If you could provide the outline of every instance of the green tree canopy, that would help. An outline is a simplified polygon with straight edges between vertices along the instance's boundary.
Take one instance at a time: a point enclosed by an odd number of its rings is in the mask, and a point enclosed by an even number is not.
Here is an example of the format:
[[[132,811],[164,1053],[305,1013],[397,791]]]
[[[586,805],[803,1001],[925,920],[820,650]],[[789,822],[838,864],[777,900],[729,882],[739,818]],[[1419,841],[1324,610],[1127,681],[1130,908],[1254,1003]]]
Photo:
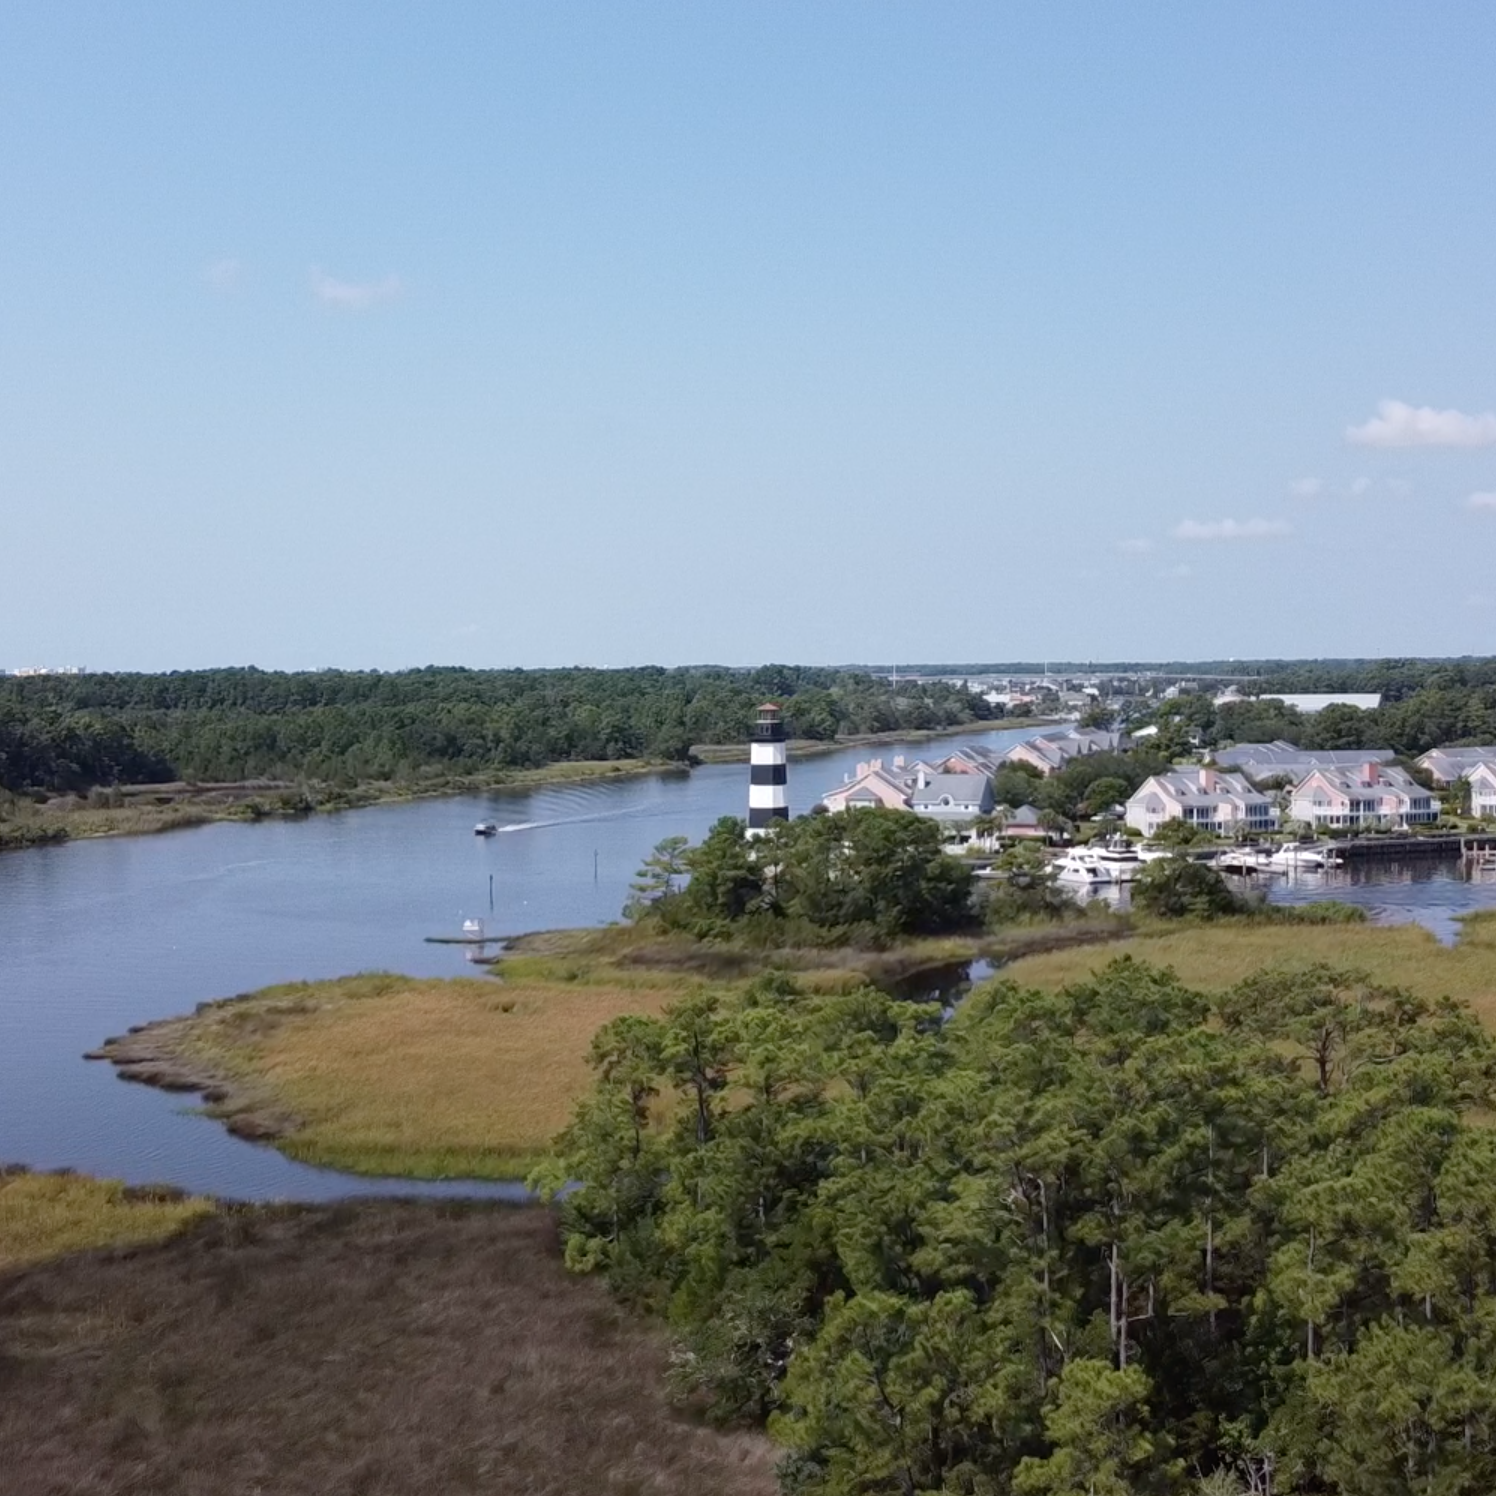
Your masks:
[[[627,1299],[660,1308],[678,1336],[677,1383],[724,1417],[765,1419],[788,1450],[782,1478],[800,1495],[1185,1496],[1196,1491],[1344,1496],[1489,1496],[1496,1474],[1496,1134],[1469,1121],[1492,1097],[1496,1052],[1471,1015],[1328,968],[1274,968],[1219,994],[1192,991],[1164,972],[1125,957],[1059,993],[989,982],[946,1024],[930,1008],[867,989],[816,997],[773,975],[742,991],[695,994],[658,1019],[620,1019],[594,1045],[598,1079],[538,1182],[559,1189],[568,1259],[603,1272]]]

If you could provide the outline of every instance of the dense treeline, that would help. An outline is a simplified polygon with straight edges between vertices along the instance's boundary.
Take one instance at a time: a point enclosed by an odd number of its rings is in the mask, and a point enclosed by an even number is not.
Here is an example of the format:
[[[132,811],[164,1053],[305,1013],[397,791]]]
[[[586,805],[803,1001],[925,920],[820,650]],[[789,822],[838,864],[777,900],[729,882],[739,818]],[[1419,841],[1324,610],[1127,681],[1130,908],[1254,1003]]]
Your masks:
[[[605,1272],[620,1295],[663,1311],[679,1336],[678,1383],[724,1418],[765,1419],[787,1447],[785,1489],[808,1496],[1245,1496],[1245,1492],[1336,1496],[1488,1496],[1496,1487],[1496,1132],[1469,1119],[1490,1102],[1496,1054],[1471,1014],[1324,967],[1264,971],[1217,995],[1188,990],[1170,973],[1123,958],[1088,983],[1050,994],[992,982],[953,1019],[871,990],[818,998],[771,974],[745,993],[703,991],[658,1018],[620,1018],[595,1040],[596,1091],[579,1107],[545,1183],[579,1182],[562,1204],[570,1264]]]
[[[634,882],[625,917],[700,939],[730,939],[772,948],[789,944],[879,946],[907,936],[942,934],[975,924],[973,876],[968,866],[944,851],[942,829],[932,821],[897,810],[875,807],[837,815],[817,814],[774,822],[760,839],[750,840],[745,822],[732,816],[719,819],[699,845],[690,848],[682,836],[659,843]]]
[[[901,667],[911,673],[934,675],[1141,675],[1235,681],[1251,693],[1335,691],[1380,692],[1397,701],[1430,684],[1440,683],[1461,686],[1496,685],[1496,657],[1466,657],[1446,658],[1364,658],[1299,660],[1117,661],[1106,662],[1040,661],[975,664],[907,664]]]
[[[70,791],[118,783],[304,778],[335,784],[534,767],[553,762],[645,758],[683,762],[694,744],[743,742],[758,704],[768,696],[785,703],[790,731],[799,737],[827,740],[842,734],[924,729],[989,719],[992,711],[979,697],[942,682],[888,684],[865,675],[806,667],[769,666],[749,672],[707,667],[679,669],[493,671],[435,668],[392,673],[331,671],[291,674],[239,669],[150,675],[110,674],[0,679],[0,789]]]
[[[1280,738],[1306,748],[1336,749],[1387,748],[1410,758],[1437,746],[1464,743],[1496,744],[1496,681],[1488,685],[1439,681],[1400,698],[1386,699],[1380,707],[1365,711],[1349,705],[1333,705],[1308,715],[1269,697],[1217,704],[1206,695],[1185,696],[1164,704],[1152,717],[1164,727],[1175,724],[1192,733],[1206,748],[1238,742],[1265,742]],[[1187,739],[1176,733],[1157,744],[1164,751],[1185,751]]]

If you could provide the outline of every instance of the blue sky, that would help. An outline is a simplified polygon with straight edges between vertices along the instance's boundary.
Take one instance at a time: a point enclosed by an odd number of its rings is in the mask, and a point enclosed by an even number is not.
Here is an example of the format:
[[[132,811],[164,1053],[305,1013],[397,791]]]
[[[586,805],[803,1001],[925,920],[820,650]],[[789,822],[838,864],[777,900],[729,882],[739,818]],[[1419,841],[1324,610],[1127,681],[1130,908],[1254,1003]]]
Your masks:
[[[1247,656],[1496,652],[1496,8],[1486,4],[526,4],[7,4],[0,24],[0,663],[148,669],[254,662],[268,667]]]

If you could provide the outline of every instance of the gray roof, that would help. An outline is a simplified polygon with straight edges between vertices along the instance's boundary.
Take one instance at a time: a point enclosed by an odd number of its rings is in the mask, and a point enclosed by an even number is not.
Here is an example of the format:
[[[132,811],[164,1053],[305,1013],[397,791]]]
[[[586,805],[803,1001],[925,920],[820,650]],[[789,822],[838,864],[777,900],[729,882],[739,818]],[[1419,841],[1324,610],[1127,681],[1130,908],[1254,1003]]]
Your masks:
[[[1256,779],[1280,775],[1301,778],[1316,768],[1355,767],[1370,762],[1387,763],[1395,756],[1389,747],[1346,750],[1304,749],[1283,740],[1263,744],[1237,744],[1214,752],[1213,757],[1220,767],[1239,770]]]
[[[925,786],[914,788],[911,795],[911,807],[937,807],[943,797],[948,795],[955,805],[980,804],[986,799],[990,799],[990,783],[983,776],[968,774],[938,774],[931,777]]]
[[[1217,772],[1211,778],[1212,787],[1207,789],[1201,781],[1206,772],[1198,769],[1183,769],[1152,776],[1134,793],[1130,800],[1146,801],[1149,794],[1157,793],[1157,787],[1162,787],[1178,800],[1197,806],[1212,806],[1228,803],[1254,804],[1267,802],[1267,798],[1247,783],[1240,774]]]
[[[1474,746],[1470,747],[1441,747],[1424,754],[1418,760],[1419,765],[1430,769],[1443,778],[1458,778],[1481,762],[1496,763],[1496,746]]]

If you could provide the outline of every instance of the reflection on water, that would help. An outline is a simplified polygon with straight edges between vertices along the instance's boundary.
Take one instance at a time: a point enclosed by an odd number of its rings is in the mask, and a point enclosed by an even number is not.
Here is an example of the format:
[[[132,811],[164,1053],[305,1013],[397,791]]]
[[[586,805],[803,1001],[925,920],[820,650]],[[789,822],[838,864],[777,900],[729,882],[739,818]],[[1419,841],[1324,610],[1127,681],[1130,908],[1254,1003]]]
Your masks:
[[[1496,907],[1496,868],[1472,869],[1458,859],[1417,858],[1405,862],[1367,861],[1324,870],[1298,869],[1228,877],[1228,882],[1238,891],[1263,894],[1273,903],[1299,904],[1332,899],[1365,908],[1368,918],[1378,923],[1419,923],[1430,929],[1442,942],[1452,943],[1459,938],[1461,915]],[[1123,912],[1130,907],[1131,885],[1123,883],[1069,889],[1082,902],[1096,898]]]
[[[1420,923],[1431,929],[1442,942],[1451,943],[1459,937],[1459,916],[1480,910],[1496,909],[1496,869],[1472,869],[1458,860],[1418,858],[1402,862],[1367,861],[1319,871],[1304,869],[1271,880],[1269,897],[1275,902],[1295,904],[1330,898],[1360,906],[1378,923]]]
[[[747,766],[719,764],[695,771],[391,805],[291,822],[213,825],[158,836],[79,842],[0,856],[0,1159],[45,1168],[66,1166],[136,1182],[157,1180],[241,1198],[316,1198],[388,1187],[294,1164],[270,1149],[245,1143],[192,1113],[192,1100],[118,1082],[111,1067],[83,1062],[80,1054],[133,1024],[189,1010],[197,1003],[275,983],[381,969],[425,975],[472,973],[464,946],[425,944],[424,936],[458,934],[465,919],[481,919],[492,935],[616,920],[633,874],[656,841],[678,833],[698,840],[721,815],[745,813]],[[790,797],[800,810],[838,783],[870,751],[862,747],[791,765]],[[1004,746],[1031,734],[1018,730],[956,739]],[[473,836],[474,823],[490,819],[503,829],[491,839]],[[930,752],[928,743],[878,749],[885,754]]]

